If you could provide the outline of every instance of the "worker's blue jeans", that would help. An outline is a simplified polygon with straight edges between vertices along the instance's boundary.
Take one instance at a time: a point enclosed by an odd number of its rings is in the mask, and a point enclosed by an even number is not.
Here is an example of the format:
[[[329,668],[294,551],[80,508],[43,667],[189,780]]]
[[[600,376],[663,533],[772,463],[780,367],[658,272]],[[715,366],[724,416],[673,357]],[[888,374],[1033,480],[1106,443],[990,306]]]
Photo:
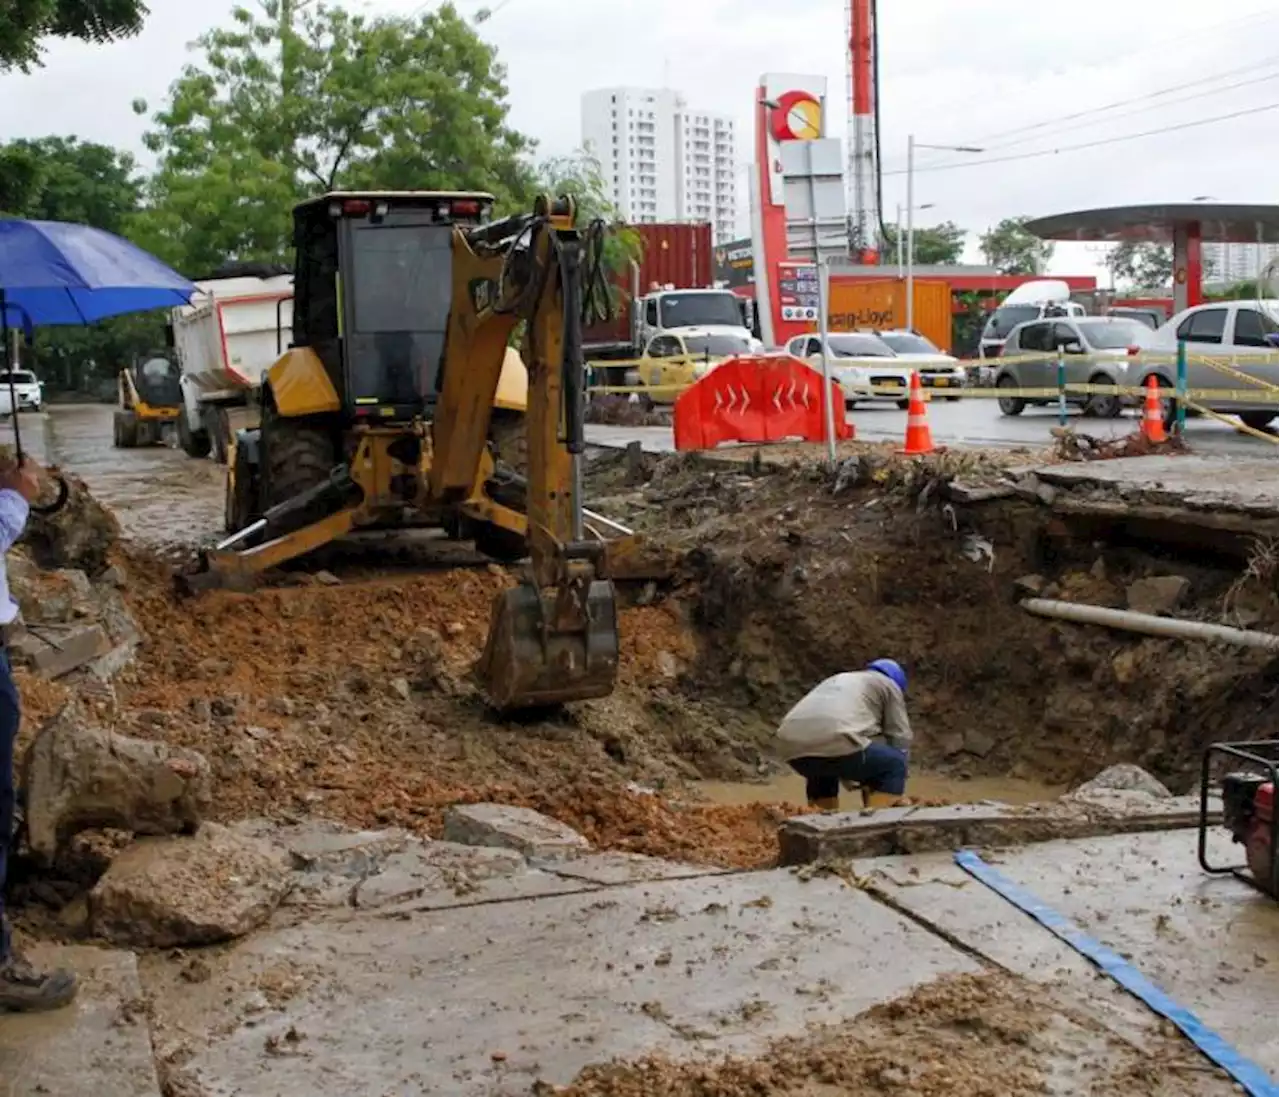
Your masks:
[[[809,802],[838,798],[841,782],[860,785],[864,790],[900,796],[904,794],[908,770],[907,756],[903,751],[884,743],[872,742],[864,750],[838,757],[802,757],[791,760],[790,766],[806,780],[806,791]]]
[[[4,913],[4,898],[8,861],[13,834],[15,791],[14,756],[20,717],[19,697],[13,679],[7,651],[0,647],[0,964],[8,958],[10,949],[9,928]]]

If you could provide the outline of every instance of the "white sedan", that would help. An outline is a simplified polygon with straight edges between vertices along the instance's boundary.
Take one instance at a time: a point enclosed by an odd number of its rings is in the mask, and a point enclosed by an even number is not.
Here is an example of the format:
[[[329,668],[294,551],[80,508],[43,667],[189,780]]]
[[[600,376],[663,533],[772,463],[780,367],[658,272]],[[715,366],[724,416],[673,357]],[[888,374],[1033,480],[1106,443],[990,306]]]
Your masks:
[[[942,351],[923,335],[907,330],[886,330],[878,333],[882,341],[892,348],[898,358],[918,371],[923,386],[937,390],[964,388],[967,373],[956,358]],[[948,395],[944,392],[938,392],[946,399],[954,401],[961,398],[957,395]]]
[[[827,336],[828,362],[831,373],[844,392],[846,408],[851,409],[860,401],[891,401],[904,410],[908,405],[907,392],[911,367],[900,360],[893,349],[874,332],[832,333]],[[807,362],[819,371],[822,366],[821,341],[818,335],[794,337],[787,345],[788,353]]]

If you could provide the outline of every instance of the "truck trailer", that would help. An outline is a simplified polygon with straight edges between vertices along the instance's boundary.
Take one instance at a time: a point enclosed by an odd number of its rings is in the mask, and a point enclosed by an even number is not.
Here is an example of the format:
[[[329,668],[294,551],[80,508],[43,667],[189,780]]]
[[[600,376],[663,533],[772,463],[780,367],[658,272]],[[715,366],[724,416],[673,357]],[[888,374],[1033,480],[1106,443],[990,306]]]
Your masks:
[[[293,275],[265,273],[201,280],[189,304],[173,309],[170,319],[172,339],[181,369],[182,409],[177,421],[178,444],[192,457],[212,457],[224,464],[229,444],[236,430],[256,425],[259,418],[257,398],[264,374],[291,342]]]

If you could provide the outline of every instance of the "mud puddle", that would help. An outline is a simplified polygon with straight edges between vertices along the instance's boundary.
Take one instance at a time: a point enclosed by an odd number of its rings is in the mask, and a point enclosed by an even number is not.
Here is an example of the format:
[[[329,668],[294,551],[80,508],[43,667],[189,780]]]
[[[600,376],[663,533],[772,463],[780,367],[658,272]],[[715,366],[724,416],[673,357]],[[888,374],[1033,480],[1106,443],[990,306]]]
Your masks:
[[[959,803],[987,801],[1022,804],[1055,799],[1067,791],[1067,787],[1008,777],[976,777],[967,779],[938,773],[911,774],[906,791],[913,799]],[[700,781],[694,786],[709,802],[719,805],[776,804],[804,806],[806,802],[804,779],[795,774],[784,774],[765,782]],[[842,790],[841,805],[845,810],[862,808],[861,794]]]

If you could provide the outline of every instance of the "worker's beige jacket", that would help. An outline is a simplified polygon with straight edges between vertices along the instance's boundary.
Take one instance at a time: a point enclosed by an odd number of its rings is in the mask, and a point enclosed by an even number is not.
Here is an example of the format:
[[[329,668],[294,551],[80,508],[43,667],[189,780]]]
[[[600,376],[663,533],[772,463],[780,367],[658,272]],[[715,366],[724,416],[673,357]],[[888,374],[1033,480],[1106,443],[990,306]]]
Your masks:
[[[884,738],[890,745],[908,751],[912,736],[902,691],[893,681],[878,672],[859,671],[838,674],[823,681],[796,704],[784,718],[775,736],[775,750],[782,762],[802,757],[838,757],[862,751],[874,738]]]

